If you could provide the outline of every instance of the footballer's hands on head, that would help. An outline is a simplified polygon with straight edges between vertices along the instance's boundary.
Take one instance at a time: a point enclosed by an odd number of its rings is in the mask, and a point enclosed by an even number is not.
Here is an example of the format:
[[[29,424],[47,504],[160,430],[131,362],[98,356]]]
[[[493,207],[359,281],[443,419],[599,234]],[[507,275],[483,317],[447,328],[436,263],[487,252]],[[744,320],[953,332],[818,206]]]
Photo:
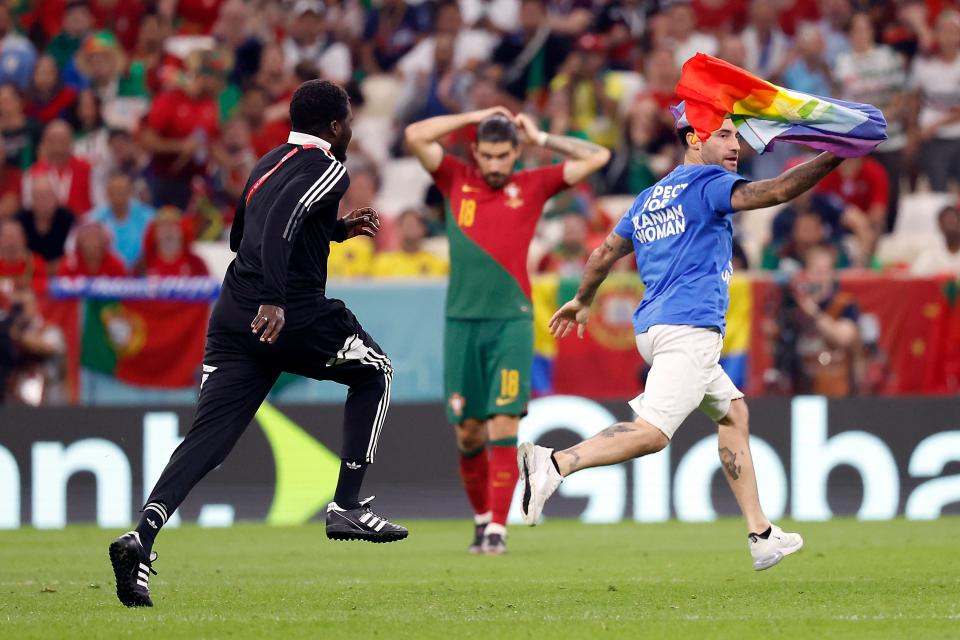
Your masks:
[[[541,132],[532,118],[526,114],[520,113],[515,116],[514,121],[520,133],[521,141],[524,145],[535,145],[540,143],[539,139]]]
[[[370,207],[362,207],[354,210],[347,214],[343,218],[347,232],[347,239],[360,235],[364,235],[370,237],[375,237],[380,229],[380,223],[378,211]]]
[[[283,308],[275,305],[260,305],[257,314],[251,324],[252,334],[258,334],[262,329],[263,331],[259,341],[271,344],[275,343],[285,323],[285,313]]]
[[[515,119],[513,115],[506,107],[500,106],[490,108],[476,111],[473,112],[474,118],[474,123],[478,124],[486,119],[496,115],[501,115],[511,120]]]
[[[551,335],[558,338],[567,337],[576,325],[578,338],[583,338],[585,329],[589,318],[590,310],[589,306],[575,298],[562,306],[552,317],[549,324]]]

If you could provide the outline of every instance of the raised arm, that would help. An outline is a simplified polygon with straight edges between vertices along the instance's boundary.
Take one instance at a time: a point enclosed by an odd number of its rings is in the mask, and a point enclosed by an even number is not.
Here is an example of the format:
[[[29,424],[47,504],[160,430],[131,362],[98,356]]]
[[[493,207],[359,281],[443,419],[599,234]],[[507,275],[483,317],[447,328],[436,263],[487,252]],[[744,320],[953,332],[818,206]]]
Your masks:
[[[613,231],[609,234],[601,246],[592,252],[585,267],[584,274],[574,299],[563,305],[553,316],[550,321],[551,334],[557,337],[566,337],[576,324],[578,336],[582,338],[589,315],[590,308],[599,287],[605,279],[616,262],[633,251],[632,242]]]
[[[416,157],[424,168],[431,173],[435,172],[440,165],[443,157],[443,150],[438,140],[452,132],[469,125],[476,124],[493,115],[500,114],[512,119],[513,115],[505,107],[496,107],[489,109],[469,112],[461,114],[433,117],[407,126],[405,130],[405,142],[410,153]]]
[[[611,157],[611,152],[605,147],[580,138],[550,134],[540,131],[532,119],[524,114],[519,114],[515,119],[525,144],[537,144],[557,152],[568,158],[563,167],[563,177],[565,182],[571,186],[578,183],[607,164]]]
[[[775,178],[751,182],[741,182],[736,185],[731,196],[731,207],[736,210],[747,210],[763,208],[787,202],[811,188],[844,160],[830,152],[823,152],[813,159],[792,168]]]

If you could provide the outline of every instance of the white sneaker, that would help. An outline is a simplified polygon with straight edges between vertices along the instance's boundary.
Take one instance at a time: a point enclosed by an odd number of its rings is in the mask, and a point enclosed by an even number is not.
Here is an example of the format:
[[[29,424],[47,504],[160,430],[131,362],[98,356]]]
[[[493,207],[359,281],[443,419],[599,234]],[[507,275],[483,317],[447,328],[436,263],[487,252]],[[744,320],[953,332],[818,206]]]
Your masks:
[[[538,523],[546,500],[553,494],[562,482],[563,478],[556,469],[551,459],[552,449],[535,445],[531,443],[522,443],[518,449],[519,480],[523,489],[521,504],[521,512],[524,523],[533,526]]]
[[[749,546],[753,561],[753,568],[757,571],[765,570],[779,563],[784,557],[800,550],[803,545],[803,540],[800,534],[785,532],[775,524],[771,524],[771,531],[768,538],[764,539],[754,534],[749,535]]]

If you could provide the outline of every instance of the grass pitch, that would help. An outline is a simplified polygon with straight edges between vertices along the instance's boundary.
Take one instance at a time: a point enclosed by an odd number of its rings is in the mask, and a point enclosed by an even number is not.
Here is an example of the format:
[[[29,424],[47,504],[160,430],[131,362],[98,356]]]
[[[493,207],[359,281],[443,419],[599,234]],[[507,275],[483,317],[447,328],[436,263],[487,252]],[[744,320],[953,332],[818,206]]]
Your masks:
[[[320,524],[287,529],[244,524],[228,529],[181,528],[165,531],[157,543],[159,575],[150,579],[155,608],[126,610],[116,600],[106,548],[115,533],[81,526],[55,532],[28,530],[0,532],[0,637],[5,638],[400,638],[538,638],[738,638],[960,638],[960,517],[930,522],[862,523],[848,520],[787,526],[804,534],[806,549],[766,572],[753,572],[741,523],[731,520],[702,525],[686,524],[592,526],[554,519],[535,529],[512,527],[509,556],[477,558],[464,553],[471,534],[469,522],[413,521],[409,540],[387,545],[327,542]]]

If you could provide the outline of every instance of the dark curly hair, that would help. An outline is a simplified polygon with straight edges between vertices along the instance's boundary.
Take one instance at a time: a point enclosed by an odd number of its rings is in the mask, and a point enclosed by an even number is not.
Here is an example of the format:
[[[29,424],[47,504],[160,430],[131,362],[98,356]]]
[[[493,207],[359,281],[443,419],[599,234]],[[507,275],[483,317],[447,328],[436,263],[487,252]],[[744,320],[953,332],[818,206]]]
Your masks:
[[[326,80],[309,80],[300,85],[292,97],[289,111],[292,128],[296,131],[305,132],[320,132],[328,130],[331,121],[343,121],[347,117],[349,110],[349,98],[345,90],[338,85]]]
[[[505,116],[497,114],[489,117],[484,120],[478,125],[477,134],[477,142],[510,142],[515,148],[519,143],[519,134],[515,123]]]

